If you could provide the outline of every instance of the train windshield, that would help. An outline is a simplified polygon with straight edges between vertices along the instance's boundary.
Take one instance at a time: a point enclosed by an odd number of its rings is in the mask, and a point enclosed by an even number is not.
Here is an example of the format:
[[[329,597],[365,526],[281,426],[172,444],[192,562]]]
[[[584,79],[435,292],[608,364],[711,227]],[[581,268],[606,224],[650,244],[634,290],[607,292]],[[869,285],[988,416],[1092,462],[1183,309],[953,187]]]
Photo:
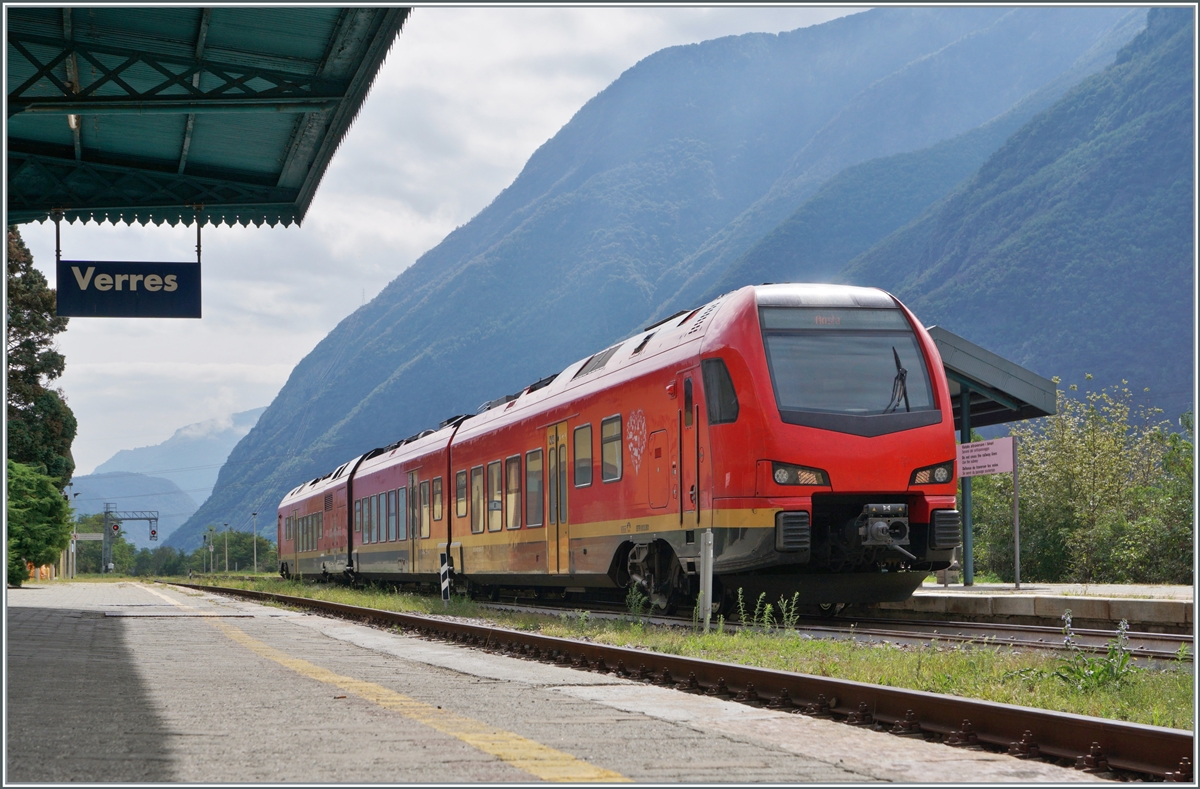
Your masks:
[[[764,307],[759,310],[766,353],[777,403],[785,421],[841,430],[836,417],[897,417],[894,430],[937,422],[928,370],[916,337],[901,309],[827,309]],[[820,414],[835,418],[822,421]]]

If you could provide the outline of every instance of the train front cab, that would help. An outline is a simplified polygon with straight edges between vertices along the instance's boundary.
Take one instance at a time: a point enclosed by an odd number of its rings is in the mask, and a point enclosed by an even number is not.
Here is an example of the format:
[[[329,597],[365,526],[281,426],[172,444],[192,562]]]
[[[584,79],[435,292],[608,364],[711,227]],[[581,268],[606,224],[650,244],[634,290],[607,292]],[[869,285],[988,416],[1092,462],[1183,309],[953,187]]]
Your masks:
[[[702,352],[711,448],[715,573],[727,592],[741,588],[753,598],[764,591],[771,601],[799,593],[801,604],[905,600],[931,570],[946,568],[962,534],[955,502],[955,449],[952,409],[944,371],[935,344],[912,314],[890,295],[873,289],[826,286],[783,285],[747,288],[732,294],[707,331]]]

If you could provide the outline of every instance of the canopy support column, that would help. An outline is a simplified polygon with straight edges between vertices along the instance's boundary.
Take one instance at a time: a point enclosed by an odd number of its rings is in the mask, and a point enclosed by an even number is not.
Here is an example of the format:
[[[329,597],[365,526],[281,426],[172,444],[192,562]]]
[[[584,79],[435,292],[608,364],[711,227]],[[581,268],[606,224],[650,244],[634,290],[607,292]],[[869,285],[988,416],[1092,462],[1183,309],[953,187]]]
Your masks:
[[[963,557],[963,586],[973,586],[974,567],[973,558],[973,536],[971,486],[971,477],[960,477],[962,492]],[[971,442],[970,413],[970,398],[971,390],[963,385],[960,397],[961,423],[960,443],[964,445]]]

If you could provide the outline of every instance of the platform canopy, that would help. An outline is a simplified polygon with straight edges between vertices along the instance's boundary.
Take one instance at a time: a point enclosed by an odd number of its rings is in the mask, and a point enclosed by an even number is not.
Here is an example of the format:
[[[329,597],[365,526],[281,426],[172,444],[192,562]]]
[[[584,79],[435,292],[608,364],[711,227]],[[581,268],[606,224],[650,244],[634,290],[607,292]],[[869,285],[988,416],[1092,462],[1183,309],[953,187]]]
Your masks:
[[[975,428],[1046,416],[1056,414],[1056,387],[1054,382],[940,327],[932,326],[927,329],[939,350],[947,377],[954,408],[956,430],[962,428],[962,393],[969,392],[968,425]]]
[[[7,7],[8,223],[35,221],[61,210],[67,220],[171,223],[201,221],[226,224],[300,223],[330,161],[359,110],[384,58],[411,12],[409,8],[342,8],[313,6],[122,7],[117,5],[89,8]]]

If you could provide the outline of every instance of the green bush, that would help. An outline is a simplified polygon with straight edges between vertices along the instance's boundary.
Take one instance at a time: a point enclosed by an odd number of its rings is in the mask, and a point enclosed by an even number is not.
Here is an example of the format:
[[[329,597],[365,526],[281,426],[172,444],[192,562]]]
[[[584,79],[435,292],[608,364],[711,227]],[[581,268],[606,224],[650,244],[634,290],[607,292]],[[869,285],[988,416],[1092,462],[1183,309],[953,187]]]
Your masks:
[[[1192,486],[1194,429],[1191,413],[1180,418],[1181,432],[1173,432],[1156,408],[1134,408],[1132,394],[1123,381],[1121,386],[1088,393],[1080,400],[1059,391],[1056,415],[1014,426],[1010,431],[1017,438],[1020,482],[1021,566],[1025,581],[1192,584],[1193,491]],[[1009,581],[1013,580],[1012,501],[1011,474],[976,477],[973,483],[973,514],[976,568]]]

